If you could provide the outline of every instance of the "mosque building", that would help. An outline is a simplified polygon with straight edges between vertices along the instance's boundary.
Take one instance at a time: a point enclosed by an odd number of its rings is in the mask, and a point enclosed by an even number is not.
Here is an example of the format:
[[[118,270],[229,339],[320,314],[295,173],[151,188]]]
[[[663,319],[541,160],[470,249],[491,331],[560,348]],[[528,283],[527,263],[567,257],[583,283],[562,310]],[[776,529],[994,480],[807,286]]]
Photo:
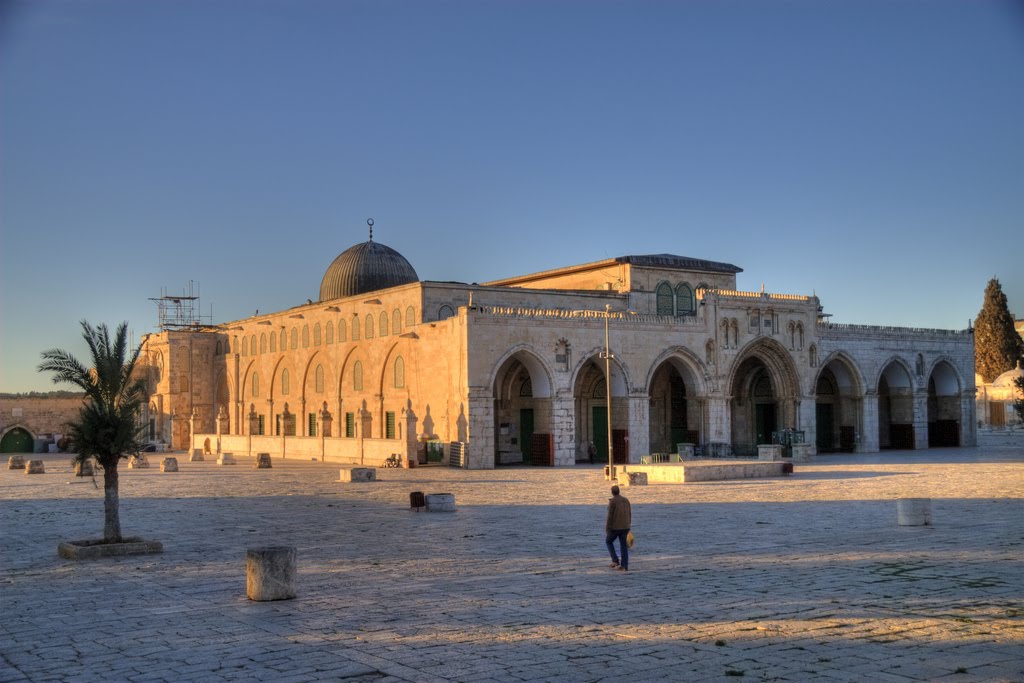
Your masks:
[[[787,429],[801,434],[814,453],[857,452],[976,444],[973,332],[831,324],[817,296],[737,291],[737,265],[668,254],[628,255],[479,284],[421,281],[412,265],[397,251],[371,238],[342,252],[324,272],[318,299],[285,310],[221,324],[167,327],[144,338],[140,362],[152,392],[145,416],[149,439],[183,449],[379,465],[392,455],[470,468],[518,464],[565,465],[607,462],[609,442],[616,462],[635,462],[645,454],[673,452],[686,442],[705,455],[752,455]]]

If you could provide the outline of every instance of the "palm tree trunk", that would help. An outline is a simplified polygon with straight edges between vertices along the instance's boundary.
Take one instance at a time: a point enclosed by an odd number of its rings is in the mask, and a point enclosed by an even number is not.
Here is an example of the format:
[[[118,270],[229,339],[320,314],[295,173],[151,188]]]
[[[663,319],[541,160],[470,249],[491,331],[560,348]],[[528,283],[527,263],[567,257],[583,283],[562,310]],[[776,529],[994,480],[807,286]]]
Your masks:
[[[120,542],[122,538],[119,514],[118,479],[118,459],[116,458],[108,466],[104,467],[104,509],[105,513],[104,526],[104,540],[108,542]]]

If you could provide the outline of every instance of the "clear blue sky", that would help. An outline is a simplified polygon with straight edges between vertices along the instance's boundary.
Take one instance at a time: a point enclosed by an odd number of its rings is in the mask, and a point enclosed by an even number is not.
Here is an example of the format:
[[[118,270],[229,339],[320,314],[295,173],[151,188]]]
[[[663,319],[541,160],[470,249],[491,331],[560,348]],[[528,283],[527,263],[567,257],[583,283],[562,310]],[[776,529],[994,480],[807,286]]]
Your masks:
[[[580,1],[51,0],[0,4],[0,391],[60,389],[35,372],[41,349],[57,346],[80,352],[78,321],[129,322],[137,338],[156,327],[154,296],[199,282],[204,308],[217,323],[315,300],[324,270],[337,254],[366,237],[366,217],[376,219],[375,239],[403,252],[423,279],[481,281],[621,255],[665,252],[735,263],[742,289],[819,295],[836,322],[962,328],[978,313],[987,279],[999,276],[1014,314],[1024,317],[1024,9],[1020,3],[917,1]]]

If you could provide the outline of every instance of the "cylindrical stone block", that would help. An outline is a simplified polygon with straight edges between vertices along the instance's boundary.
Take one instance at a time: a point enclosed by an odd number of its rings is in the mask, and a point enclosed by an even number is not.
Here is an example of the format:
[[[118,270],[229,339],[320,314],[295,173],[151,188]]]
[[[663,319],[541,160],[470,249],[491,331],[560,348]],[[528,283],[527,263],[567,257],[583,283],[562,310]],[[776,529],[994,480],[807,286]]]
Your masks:
[[[931,501],[929,498],[906,498],[897,500],[897,521],[899,526],[922,526],[931,524],[931,511],[930,507]]]
[[[25,466],[25,464],[23,456],[10,456],[8,463],[9,469],[14,470],[23,469]]]
[[[163,459],[160,466],[161,472],[178,472],[178,463],[176,457],[168,457]]]
[[[429,512],[451,512],[456,510],[456,507],[454,494],[446,493],[439,493],[435,494],[427,494],[425,497],[426,510]]]
[[[44,461],[40,460],[30,460],[25,466],[25,474],[45,474]]]
[[[295,597],[296,558],[297,552],[294,546],[271,546],[247,549],[246,560],[247,582],[247,598],[256,601],[268,601],[290,599]]]

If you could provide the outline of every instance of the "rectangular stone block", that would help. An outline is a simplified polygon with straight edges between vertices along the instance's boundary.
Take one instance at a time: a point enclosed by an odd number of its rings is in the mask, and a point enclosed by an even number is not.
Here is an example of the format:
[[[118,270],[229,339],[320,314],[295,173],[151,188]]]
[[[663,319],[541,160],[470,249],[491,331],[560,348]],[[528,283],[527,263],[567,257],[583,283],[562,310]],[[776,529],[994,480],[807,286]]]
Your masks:
[[[233,465],[237,464],[235,459],[232,453],[225,452],[221,454],[221,455],[216,461],[218,465]]]
[[[339,470],[339,481],[344,482],[369,482],[376,481],[376,468],[368,467],[346,467]]]
[[[167,457],[162,460],[160,467],[161,472],[178,472],[178,463],[176,457]]]
[[[23,456],[10,456],[8,463],[9,469],[14,470],[23,469],[25,466],[25,464]]]
[[[758,459],[762,461],[782,461],[782,446],[779,444],[758,444]]]

